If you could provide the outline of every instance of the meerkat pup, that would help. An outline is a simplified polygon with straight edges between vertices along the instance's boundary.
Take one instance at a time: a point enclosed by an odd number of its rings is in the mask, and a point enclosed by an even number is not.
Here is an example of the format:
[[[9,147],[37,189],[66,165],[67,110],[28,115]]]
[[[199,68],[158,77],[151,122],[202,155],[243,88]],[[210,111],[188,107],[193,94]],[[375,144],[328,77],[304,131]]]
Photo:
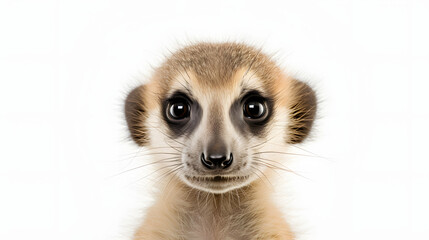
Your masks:
[[[156,184],[159,188],[154,205],[149,208],[143,222],[134,234],[134,240],[171,240],[280,239],[295,239],[293,232],[273,200],[269,179],[273,177],[272,172],[284,165],[284,156],[289,146],[303,141],[310,132],[316,112],[316,97],[312,89],[306,84],[287,75],[267,56],[258,49],[239,43],[198,43],[184,48],[172,54],[154,73],[151,80],[130,92],[125,102],[125,114],[131,137],[139,146],[146,147],[159,174]]]

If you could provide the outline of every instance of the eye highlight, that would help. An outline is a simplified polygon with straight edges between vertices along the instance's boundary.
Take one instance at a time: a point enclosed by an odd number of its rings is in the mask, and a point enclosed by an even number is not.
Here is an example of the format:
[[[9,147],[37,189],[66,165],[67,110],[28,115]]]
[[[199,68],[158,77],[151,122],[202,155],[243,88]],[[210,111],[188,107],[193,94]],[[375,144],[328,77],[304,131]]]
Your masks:
[[[183,98],[177,98],[169,101],[166,110],[168,119],[173,122],[178,121],[182,121],[190,117],[190,106],[189,101]]]
[[[265,99],[262,98],[262,97],[254,96],[246,99],[243,105],[243,113],[245,117],[249,120],[254,121],[261,121],[265,119],[267,115],[267,111],[268,111]]]

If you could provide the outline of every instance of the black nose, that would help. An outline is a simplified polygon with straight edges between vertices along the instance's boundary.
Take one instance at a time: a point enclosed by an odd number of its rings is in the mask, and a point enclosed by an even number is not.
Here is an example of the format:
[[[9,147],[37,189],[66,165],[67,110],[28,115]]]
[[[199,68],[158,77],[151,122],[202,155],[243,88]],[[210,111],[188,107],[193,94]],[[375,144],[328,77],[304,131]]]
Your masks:
[[[231,152],[228,159],[225,155],[217,154],[208,154],[207,159],[204,154],[203,152],[201,155],[201,161],[204,166],[209,169],[225,169],[229,167],[232,164],[233,160],[233,156]]]

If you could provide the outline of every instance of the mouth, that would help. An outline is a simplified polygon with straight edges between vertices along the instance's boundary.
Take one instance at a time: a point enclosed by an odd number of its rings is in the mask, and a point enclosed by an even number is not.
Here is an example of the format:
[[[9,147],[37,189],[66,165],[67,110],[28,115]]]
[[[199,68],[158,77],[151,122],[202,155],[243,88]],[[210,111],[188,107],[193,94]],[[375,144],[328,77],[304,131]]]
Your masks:
[[[185,176],[189,181],[204,182],[223,183],[241,181],[246,180],[250,177],[248,176],[205,176],[186,176],[188,175]]]
[[[216,193],[222,193],[245,186],[249,180],[250,175],[240,176],[222,176],[218,175],[212,176],[193,176],[185,175],[186,182],[193,187],[201,190]]]

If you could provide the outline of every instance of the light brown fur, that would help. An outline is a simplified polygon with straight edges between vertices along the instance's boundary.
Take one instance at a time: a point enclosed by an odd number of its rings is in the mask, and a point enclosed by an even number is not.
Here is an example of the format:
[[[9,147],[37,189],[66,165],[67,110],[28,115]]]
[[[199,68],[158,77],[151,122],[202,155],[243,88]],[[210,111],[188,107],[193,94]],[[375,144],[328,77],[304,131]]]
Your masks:
[[[134,240],[148,239],[189,240],[199,239],[210,240],[227,240],[232,239],[254,240],[294,239],[294,235],[285,221],[281,213],[275,205],[272,198],[272,191],[263,180],[256,181],[246,187],[223,194],[214,194],[192,189],[173,177],[158,195],[155,205],[151,207],[147,213],[147,218],[135,234]]]
[[[158,136],[170,136],[161,117],[163,98],[178,88],[196,97],[206,105],[218,102],[228,104],[239,97],[241,90],[248,88],[255,88],[272,97],[274,116],[266,135],[261,134],[261,138],[267,138],[265,142],[281,140],[285,145],[302,142],[310,132],[316,111],[316,97],[311,88],[307,85],[284,74],[274,62],[259,50],[243,44],[231,43],[202,43],[187,47],[171,55],[162,66],[157,69],[149,83],[138,87],[130,93],[126,101],[125,109],[128,125],[133,139],[139,146],[156,147],[157,143],[152,141]],[[245,186],[223,193],[212,193],[196,189],[183,182],[173,171],[167,170],[159,182],[159,191],[154,205],[148,209],[146,218],[134,235],[134,240],[159,239],[183,240],[202,239],[212,240],[235,239],[280,239],[291,240],[295,238],[289,226],[273,201],[271,189],[264,180],[271,178],[271,168],[260,170],[264,178],[260,176]],[[221,135],[233,130],[233,127],[225,123],[216,132]],[[214,108],[215,115],[228,116],[228,108]],[[265,145],[264,139],[259,139],[257,143]]]

